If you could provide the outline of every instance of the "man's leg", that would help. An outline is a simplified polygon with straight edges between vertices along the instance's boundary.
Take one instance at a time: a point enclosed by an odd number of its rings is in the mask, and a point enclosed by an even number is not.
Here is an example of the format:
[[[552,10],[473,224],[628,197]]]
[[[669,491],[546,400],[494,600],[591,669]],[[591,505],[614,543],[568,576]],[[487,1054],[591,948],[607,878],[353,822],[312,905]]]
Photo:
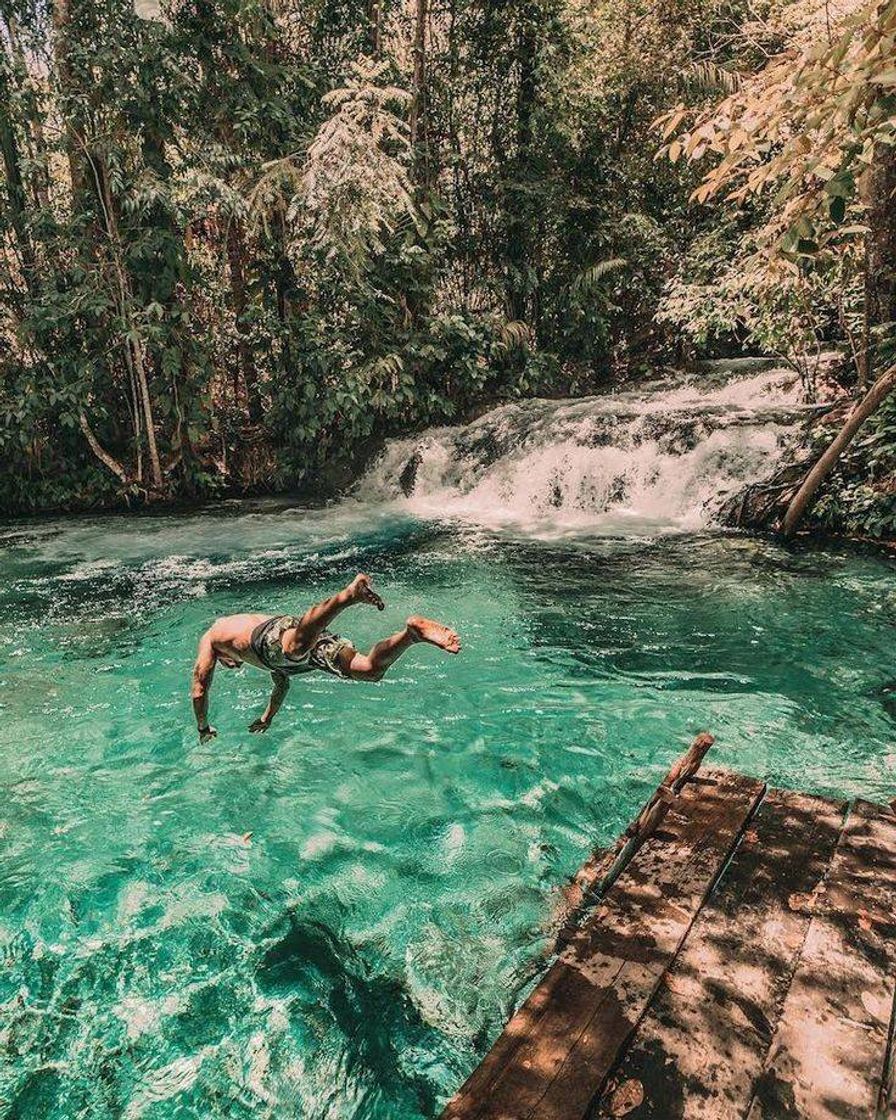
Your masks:
[[[380,680],[391,665],[413,645],[423,641],[456,655],[461,649],[459,636],[452,630],[438,622],[417,616],[411,616],[403,630],[375,644],[367,654],[353,653],[346,667],[347,674],[354,679],[372,681]]]
[[[312,607],[301,617],[299,625],[296,629],[284,633],[283,648],[285,653],[292,654],[298,649],[307,649],[312,646],[319,635],[338,614],[349,606],[362,602],[375,606],[379,611],[386,608],[380,596],[371,588],[369,576],[360,572],[348,586],[336,594]]]

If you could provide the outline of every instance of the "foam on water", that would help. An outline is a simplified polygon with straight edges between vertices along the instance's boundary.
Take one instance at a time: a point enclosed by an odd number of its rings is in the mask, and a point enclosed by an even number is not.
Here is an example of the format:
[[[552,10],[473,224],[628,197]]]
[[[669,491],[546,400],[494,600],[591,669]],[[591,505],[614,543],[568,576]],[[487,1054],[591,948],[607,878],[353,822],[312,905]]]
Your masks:
[[[364,500],[399,500],[418,516],[453,517],[491,526],[514,526],[539,536],[576,532],[624,534],[697,529],[709,523],[725,499],[747,483],[771,472],[798,431],[806,413],[798,378],[787,370],[771,370],[744,378],[711,382],[704,378],[681,378],[633,391],[575,401],[532,400],[501,406],[467,426],[430,430],[419,437],[392,441],[358,488]]]

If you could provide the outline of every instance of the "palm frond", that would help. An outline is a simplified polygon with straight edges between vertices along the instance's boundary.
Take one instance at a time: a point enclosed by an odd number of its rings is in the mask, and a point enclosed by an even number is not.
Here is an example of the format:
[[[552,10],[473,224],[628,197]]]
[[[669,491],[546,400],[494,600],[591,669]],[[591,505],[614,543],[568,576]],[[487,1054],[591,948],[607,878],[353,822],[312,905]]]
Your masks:
[[[627,266],[628,262],[626,258],[620,257],[615,257],[598,262],[581,272],[571,283],[570,290],[577,295],[589,294],[599,287],[600,283],[606,276]]]

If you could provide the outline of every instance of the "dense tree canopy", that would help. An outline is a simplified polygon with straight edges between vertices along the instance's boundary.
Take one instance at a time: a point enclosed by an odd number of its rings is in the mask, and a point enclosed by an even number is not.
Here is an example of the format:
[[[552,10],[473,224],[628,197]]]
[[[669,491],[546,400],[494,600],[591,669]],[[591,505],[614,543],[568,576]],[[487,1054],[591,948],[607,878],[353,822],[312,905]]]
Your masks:
[[[802,0],[753,6],[730,0],[369,0],[366,6],[287,0],[172,0],[90,0],[0,0],[0,303],[0,506],[15,510],[335,483],[375,438],[402,428],[453,420],[508,394],[571,394],[697,348],[742,345],[778,350],[800,366],[820,343],[851,340],[862,375],[862,331],[880,331],[890,312],[861,280],[866,252],[888,252],[886,205],[877,216],[878,237],[865,235],[892,173],[893,4],[821,8]],[[857,187],[874,152],[881,167],[878,199]],[[688,160],[717,152],[710,174]]]

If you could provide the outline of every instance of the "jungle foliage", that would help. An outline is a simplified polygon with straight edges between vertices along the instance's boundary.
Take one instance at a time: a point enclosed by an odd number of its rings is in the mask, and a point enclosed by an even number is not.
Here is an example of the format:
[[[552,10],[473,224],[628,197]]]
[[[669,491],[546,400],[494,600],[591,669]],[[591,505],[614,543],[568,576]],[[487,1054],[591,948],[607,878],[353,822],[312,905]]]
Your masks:
[[[893,310],[869,278],[868,260],[888,260],[886,192],[893,160],[894,73],[878,61],[893,44],[893,6],[770,0],[361,0],[161,0],[44,0],[0,0],[0,506],[13,511],[333,484],[377,436],[457,418],[510,395],[576,393],[693,351],[745,346],[780,352],[811,380],[813,350],[833,342],[853,347],[856,378],[867,378],[874,347],[885,346]],[[806,148],[833,103],[838,127],[814,164]],[[838,83],[825,83],[818,42],[837,52]]]

